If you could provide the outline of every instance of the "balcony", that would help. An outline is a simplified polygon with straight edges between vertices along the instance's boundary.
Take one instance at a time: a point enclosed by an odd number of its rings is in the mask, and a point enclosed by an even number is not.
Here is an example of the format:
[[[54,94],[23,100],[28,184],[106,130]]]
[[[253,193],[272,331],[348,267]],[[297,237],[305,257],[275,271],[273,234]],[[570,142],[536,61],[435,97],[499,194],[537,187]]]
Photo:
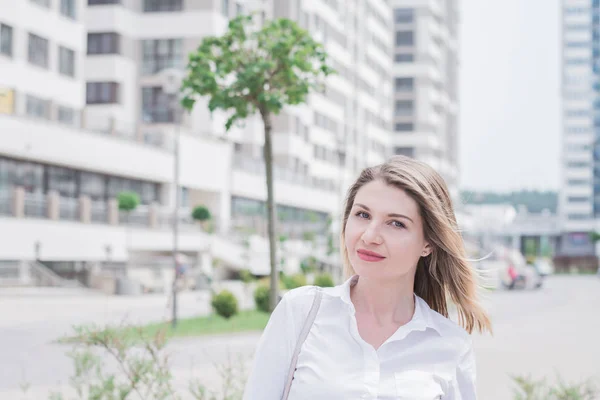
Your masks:
[[[117,225],[153,229],[170,229],[173,225],[173,211],[162,207],[156,204],[150,205],[141,205],[131,212],[119,211],[116,199],[112,199],[108,201],[93,201],[88,197],[72,198],[61,196],[56,192],[51,192],[47,194],[26,192],[22,187],[17,187],[10,191],[0,191],[0,216],[4,216],[28,219],[41,219],[70,222],[78,222],[86,224]],[[200,225],[195,223],[191,216],[191,210],[183,207],[179,212],[179,225],[181,230],[194,231],[201,231]]]
[[[157,132],[153,132],[149,135],[145,134],[144,124],[132,123],[120,120],[110,117],[98,117],[87,114],[85,109],[76,109],[62,106],[49,100],[44,100],[42,112],[37,115],[33,115],[27,111],[24,107],[22,109],[13,105],[9,112],[1,115],[3,117],[12,117],[24,120],[39,122],[53,126],[58,126],[105,135],[170,151],[172,147],[171,143],[162,134],[159,138]],[[155,122],[168,122],[169,115],[163,115],[164,111],[157,111],[157,116],[161,120]],[[13,91],[13,98],[17,98],[26,94]]]

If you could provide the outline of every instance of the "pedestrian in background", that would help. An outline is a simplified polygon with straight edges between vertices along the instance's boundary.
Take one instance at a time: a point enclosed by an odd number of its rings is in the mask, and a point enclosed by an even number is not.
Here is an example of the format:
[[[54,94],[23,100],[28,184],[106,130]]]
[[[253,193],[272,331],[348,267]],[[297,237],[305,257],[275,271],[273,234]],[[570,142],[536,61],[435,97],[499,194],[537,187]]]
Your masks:
[[[275,309],[261,338],[244,395],[245,400],[309,399],[314,400],[355,399],[471,400],[476,398],[475,379],[475,358],[469,334],[474,330],[491,331],[491,321],[477,299],[477,277],[467,258],[447,187],[440,175],[426,164],[404,156],[396,156],[381,165],[365,169],[350,188],[344,205],[341,238],[343,261],[347,278],[346,282],[333,288],[302,287],[288,292]],[[449,302],[456,306],[458,324],[448,319]]]

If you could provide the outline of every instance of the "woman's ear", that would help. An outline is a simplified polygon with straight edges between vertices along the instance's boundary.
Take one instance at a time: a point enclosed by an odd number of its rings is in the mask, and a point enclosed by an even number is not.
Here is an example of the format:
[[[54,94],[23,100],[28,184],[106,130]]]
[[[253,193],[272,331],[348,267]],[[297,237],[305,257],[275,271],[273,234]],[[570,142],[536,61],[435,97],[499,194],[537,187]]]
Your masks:
[[[421,254],[422,257],[426,257],[430,255],[432,251],[432,246],[428,243],[427,242]]]

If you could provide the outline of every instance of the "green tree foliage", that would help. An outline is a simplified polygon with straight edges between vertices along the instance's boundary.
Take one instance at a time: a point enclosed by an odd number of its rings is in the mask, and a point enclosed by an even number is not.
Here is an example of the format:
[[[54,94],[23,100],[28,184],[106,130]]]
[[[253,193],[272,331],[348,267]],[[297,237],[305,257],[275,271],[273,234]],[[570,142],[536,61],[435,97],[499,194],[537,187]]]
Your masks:
[[[273,116],[279,114],[285,106],[305,103],[311,90],[320,88],[325,77],[334,71],[326,63],[327,57],[322,45],[316,41],[293,21],[286,19],[269,20],[260,28],[254,15],[238,17],[230,21],[227,31],[220,37],[211,36],[204,38],[196,52],[190,55],[187,67],[187,75],[182,84],[183,99],[182,104],[185,109],[192,110],[196,102],[203,96],[208,97],[208,107],[210,111],[223,110],[229,115],[224,128],[228,131],[234,124],[258,113],[263,121],[265,142],[264,151],[267,191],[267,212],[270,249],[271,283],[271,309],[275,308],[277,296],[277,277],[274,197],[273,193],[272,136]]]
[[[538,213],[545,209],[547,209],[554,213],[557,211],[558,200],[558,196],[556,192],[546,191],[545,192],[524,190],[507,193],[464,191],[461,194],[463,204],[510,204],[516,207],[520,205],[526,206],[529,212]]]
[[[123,211],[128,212],[135,210],[140,203],[140,199],[138,194],[134,192],[128,191],[124,191],[119,193],[117,197],[118,205],[119,210]]]
[[[202,205],[199,205],[194,208],[192,212],[192,218],[197,221],[203,222],[207,221],[211,219],[211,214],[207,207]]]

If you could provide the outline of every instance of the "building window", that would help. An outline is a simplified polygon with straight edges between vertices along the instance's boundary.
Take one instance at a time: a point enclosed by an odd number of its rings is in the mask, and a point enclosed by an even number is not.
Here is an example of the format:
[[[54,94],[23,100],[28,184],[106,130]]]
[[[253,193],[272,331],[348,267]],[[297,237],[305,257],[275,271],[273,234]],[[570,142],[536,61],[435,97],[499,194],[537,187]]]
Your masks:
[[[26,97],[26,114],[31,117],[45,119],[50,119],[50,101],[42,99],[34,96],[28,95]]]
[[[143,11],[146,12],[166,12],[183,11],[183,0],[144,0],[144,4]]]
[[[569,197],[568,198],[568,202],[573,203],[586,203],[590,202],[590,198],[589,197],[581,196],[571,196]]]
[[[225,17],[229,17],[230,8],[230,4],[229,0],[221,0],[221,9],[222,13]]]
[[[47,40],[34,34],[29,33],[28,54],[28,60],[30,63],[41,67],[48,68],[48,56],[49,58],[48,49],[49,45]]]
[[[121,0],[88,0],[88,5],[96,5],[115,4],[121,4]]]
[[[591,166],[590,163],[587,162],[573,161],[572,162],[568,162],[567,165],[570,168],[588,168]]]
[[[61,197],[74,198],[78,196],[78,171],[67,168],[50,166],[47,169],[47,180],[48,178],[47,187],[48,191],[55,191],[59,193]]]
[[[0,54],[4,54],[8,56],[12,56],[13,31],[12,27],[4,24],[0,24]]]
[[[395,147],[394,149],[394,153],[397,155],[402,155],[407,156],[413,158],[414,156],[414,148],[412,147]]]
[[[61,14],[72,19],[76,19],[76,1],[74,0],[61,0],[60,10]]]
[[[175,116],[172,108],[169,103],[169,97],[164,94],[161,87],[144,87],[142,90],[142,117],[144,122],[151,123],[171,123],[175,122]]]
[[[589,214],[568,214],[567,217],[570,220],[587,220],[593,217]]]
[[[44,7],[49,8],[50,8],[51,3],[50,0],[31,0],[31,2]]]
[[[244,10],[242,4],[238,3],[236,3],[236,16],[242,15],[244,12]]]
[[[396,34],[396,46],[413,46],[414,44],[414,32],[412,31],[397,31]]]
[[[106,200],[106,177],[102,175],[94,173],[81,171],[80,174],[80,186],[79,190],[81,195],[89,196],[92,201],[102,201]]]
[[[570,179],[566,182],[570,186],[586,186],[591,185],[591,182],[587,180],[583,179]]]
[[[75,75],[75,53],[74,51],[61,46],[59,46],[59,72],[64,75],[72,77],[76,76]]]
[[[412,23],[414,20],[414,13],[413,9],[401,8],[399,9],[394,9],[394,14],[395,22],[398,23]]]
[[[118,103],[119,99],[119,84],[114,82],[88,82],[86,86],[86,104],[111,104]]]
[[[413,131],[414,129],[414,124],[412,123],[396,123],[395,126],[395,131],[398,132],[406,132]]]
[[[413,113],[414,109],[414,105],[412,100],[397,100],[395,103],[395,115],[398,116],[411,116]]]
[[[414,78],[410,77],[412,78],[396,78],[395,81],[395,91],[398,92],[412,92],[414,87]]]
[[[410,62],[414,62],[414,55],[409,53],[398,53],[400,54],[395,54],[394,61],[400,63]]]
[[[120,54],[120,35],[116,33],[110,32],[106,33],[89,33],[87,39],[87,54],[93,55],[94,54]]]
[[[69,107],[62,106],[58,106],[58,113],[57,118],[59,122],[63,124],[72,126],[75,125],[75,117],[76,113],[74,109]]]
[[[166,68],[184,68],[183,42],[182,39],[158,39],[156,40],[144,40],[142,43],[142,49],[143,53],[142,60],[142,74],[155,74]]]

